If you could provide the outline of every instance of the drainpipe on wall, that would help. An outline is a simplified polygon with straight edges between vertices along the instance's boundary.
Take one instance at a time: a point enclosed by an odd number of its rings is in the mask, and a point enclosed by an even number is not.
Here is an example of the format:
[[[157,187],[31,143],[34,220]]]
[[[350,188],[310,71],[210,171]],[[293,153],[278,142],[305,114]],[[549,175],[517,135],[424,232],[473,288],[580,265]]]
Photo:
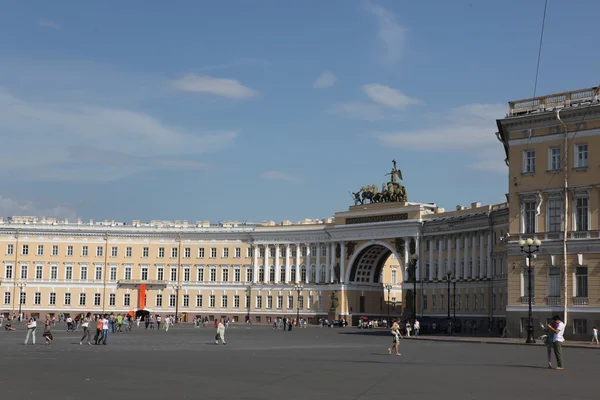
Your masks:
[[[568,130],[566,124],[560,119],[560,110],[556,110],[556,115],[558,120],[562,125],[565,131],[564,140],[564,160],[563,164],[564,174],[564,205],[563,228],[563,255],[564,273],[563,277],[564,283],[563,282],[564,300],[564,314],[563,318],[566,327],[568,316],[568,272],[567,250],[568,224],[568,148]]]

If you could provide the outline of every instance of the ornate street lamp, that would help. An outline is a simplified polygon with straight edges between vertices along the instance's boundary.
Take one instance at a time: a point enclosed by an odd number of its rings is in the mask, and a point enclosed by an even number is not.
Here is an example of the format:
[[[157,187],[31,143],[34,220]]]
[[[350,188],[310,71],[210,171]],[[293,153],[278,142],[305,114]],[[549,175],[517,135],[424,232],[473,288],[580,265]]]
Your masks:
[[[415,254],[411,254],[409,262],[409,267],[412,273],[413,283],[413,308],[412,312],[413,316],[413,326],[416,321],[417,317],[416,304],[417,282],[416,273],[416,268],[419,257]]]
[[[534,254],[538,252],[540,247],[542,243],[539,239],[535,239],[528,238],[528,239],[520,241],[521,252],[527,256],[528,262],[528,319],[527,338],[526,343],[535,343],[533,322],[532,305],[532,259]]]
[[[176,293],[176,299],[175,318],[175,324],[179,323],[178,322],[178,315],[179,297],[179,292],[182,286],[180,283],[177,283],[173,285],[173,289],[175,289]]]
[[[303,285],[301,284],[293,286],[295,291],[296,289],[297,293],[297,301],[296,299],[297,305],[297,322],[299,325],[299,321],[300,303],[300,294],[303,289]]]
[[[390,321],[390,294],[392,287],[392,285],[388,284],[386,285],[385,286],[386,291],[387,289],[388,294],[387,298],[388,302],[387,323],[389,327]]]
[[[22,296],[24,288],[28,285],[27,284],[26,282],[19,282],[18,281],[17,286],[19,289],[19,306],[18,315],[19,321],[22,321],[21,314],[23,301],[22,300]]]

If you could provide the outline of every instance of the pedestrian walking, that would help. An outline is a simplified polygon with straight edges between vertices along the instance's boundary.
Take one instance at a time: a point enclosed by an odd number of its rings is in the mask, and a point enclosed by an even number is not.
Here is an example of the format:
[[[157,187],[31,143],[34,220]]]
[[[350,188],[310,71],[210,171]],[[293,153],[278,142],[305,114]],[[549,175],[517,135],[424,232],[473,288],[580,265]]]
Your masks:
[[[547,325],[547,328],[554,333],[552,341],[556,360],[557,364],[556,370],[564,370],[563,365],[562,344],[564,341],[564,336],[565,324],[561,321],[559,316],[557,314],[553,319],[552,323]],[[551,367],[551,365],[548,366]]]
[[[103,345],[107,345],[107,340],[110,324],[109,316],[107,315],[106,314],[102,320],[102,324],[103,336],[102,343]]]
[[[401,355],[398,350],[401,335],[400,334],[400,329],[399,324],[395,320],[391,328],[391,333],[393,337],[393,340],[392,347],[388,348],[388,353],[391,354],[392,350],[395,350],[396,355],[399,356]]]
[[[44,345],[48,345],[53,341],[53,337],[51,331],[52,321],[49,315],[47,315],[45,322],[43,334],[45,341]]]
[[[88,345],[91,345],[90,335],[91,335],[89,326],[91,322],[91,313],[88,312],[86,316],[84,318],[81,325],[83,329],[83,335],[80,341],[81,346],[83,342],[87,337],[87,341]]]
[[[96,333],[94,337],[94,341],[96,345],[100,344],[103,338],[103,317],[98,315],[98,319],[96,321]]]
[[[35,335],[37,324],[36,319],[32,317],[32,318],[29,319],[27,326],[27,332],[24,344],[27,345],[29,340],[30,334],[32,337],[32,344],[35,345],[36,339],[35,340]]]
[[[598,329],[594,326],[592,330],[593,330],[592,344],[599,344],[598,335]]]
[[[219,345],[219,340],[221,340],[222,344],[225,345],[228,343],[225,340],[225,326],[223,320],[224,319],[220,319],[217,325],[217,332],[215,338],[215,344]]]

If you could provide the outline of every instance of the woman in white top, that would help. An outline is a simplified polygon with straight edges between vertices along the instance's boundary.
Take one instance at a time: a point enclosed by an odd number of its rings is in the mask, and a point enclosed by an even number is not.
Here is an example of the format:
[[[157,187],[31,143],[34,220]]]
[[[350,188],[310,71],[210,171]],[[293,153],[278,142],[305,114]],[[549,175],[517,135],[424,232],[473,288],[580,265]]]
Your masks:
[[[80,345],[82,345],[84,339],[87,337],[87,341],[88,345],[91,345],[91,342],[89,325],[92,320],[91,317],[91,313],[88,312],[84,319],[83,320],[81,325],[84,331],[83,335],[80,341]]]
[[[219,339],[221,340],[223,345],[227,344],[225,340],[225,326],[223,320],[224,319],[220,319],[218,324],[217,327],[217,333],[215,338],[216,342],[216,344],[219,344]]]
[[[27,332],[24,344],[27,345],[29,340],[29,339],[30,334],[32,337],[32,344],[35,345],[35,340],[36,342],[35,335],[37,325],[36,320],[36,319],[32,317],[29,321],[27,325]]]

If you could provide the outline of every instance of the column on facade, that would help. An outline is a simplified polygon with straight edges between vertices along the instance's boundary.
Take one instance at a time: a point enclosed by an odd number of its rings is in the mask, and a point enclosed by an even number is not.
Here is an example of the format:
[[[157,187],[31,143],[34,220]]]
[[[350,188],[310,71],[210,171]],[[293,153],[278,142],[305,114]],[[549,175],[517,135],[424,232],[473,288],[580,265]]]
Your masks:
[[[330,245],[326,244],[324,244],[326,251],[325,261],[326,275],[324,284],[325,283],[329,283],[330,281],[330,270],[331,266],[330,257]]]
[[[301,270],[300,269],[300,254],[301,248],[299,244],[296,244],[296,269],[295,282],[297,285],[300,281]]]
[[[285,248],[285,283],[286,283],[290,282],[291,278],[290,256],[290,245],[286,243]]]
[[[484,237],[485,233],[482,231],[479,236],[480,255],[479,260],[479,265],[480,269],[479,274],[479,278],[482,279],[486,276],[486,261],[484,243]]]
[[[321,247],[320,243],[317,243],[316,246],[316,256],[315,254],[316,260],[316,282],[319,283],[323,283],[321,282],[320,265],[321,251]]]
[[[257,245],[253,245],[253,283],[257,283],[258,281],[258,262],[259,248]]]
[[[265,244],[264,247],[264,258],[263,256],[264,261],[263,263],[264,273],[263,282],[269,282],[270,277],[269,258],[269,252],[270,248],[269,244]]]
[[[458,279],[462,276],[462,272],[463,274],[461,267],[462,262],[460,249],[461,247],[461,236],[460,234],[456,237],[455,241],[456,245],[455,257],[456,267],[456,271],[455,278]]]
[[[275,248],[276,249],[275,254],[275,283],[279,283],[280,281],[280,272],[279,267],[280,269],[279,263],[280,265],[280,246],[278,243]]]
[[[443,280],[443,277],[446,272],[445,270],[444,272],[443,256],[442,252],[444,239],[442,236],[436,243],[438,247],[438,275],[436,279],[439,280]]]
[[[345,253],[346,255],[345,242],[343,241],[339,243],[341,247],[340,264],[340,283],[345,283]]]
[[[405,244],[403,253],[401,256],[403,259],[403,271],[404,269],[403,278],[404,276],[403,281],[405,281],[408,277],[408,269],[410,253],[410,237],[404,237],[403,239]]]
[[[489,232],[487,236],[487,250],[486,248],[487,254],[486,271],[486,275],[488,279],[492,279],[492,269],[493,271],[492,264],[492,232]]]
[[[428,270],[429,280],[433,280],[438,278],[433,276],[434,268],[434,260],[433,256],[434,250],[433,251],[435,240],[431,237],[428,238],[429,244],[429,272]]]
[[[310,243],[306,243],[305,245],[306,249],[306,258],[305,256],[306,272],[305,281],[304,283],[308,284],[310,281],[311,271],[310,258],[311,254]]]
[[[472,260],[471,263],[471,267],[470,276],[472,279],[476,278],[475,271],[475,267],[477,260],[477,252],[476,254],[477,246],[477,237],[478,236],[474,235],[471,238],[471,246],[472,244],[471,253]]]
[[[330,267],[330,275],[329,273],[330,278],[329,282],[332,283],[334,282],[334,277],[335,273],[334,272],[336,255],[335,242],[330,243],[330,258],[331,262]]]
[[[463,279],[465,279],[466,280],[469,276],[470,272],[469,265],[469,252],[470,238],[469,234],[467,234],[463,237],[464,245],[464,258],[463,275]]]
[[[453,268],[452,249],[452,245],[453,241],[452,236],[449,236],[447,240],[447,268],[453,273],[451,274],[455,274],[455,272]]]
[[[421,239],[419,235],[415,238],[415,253],[418,257],[415,271],[416,275],[416,280],[421,280],[421,258],[420,245],[420,241]]]

